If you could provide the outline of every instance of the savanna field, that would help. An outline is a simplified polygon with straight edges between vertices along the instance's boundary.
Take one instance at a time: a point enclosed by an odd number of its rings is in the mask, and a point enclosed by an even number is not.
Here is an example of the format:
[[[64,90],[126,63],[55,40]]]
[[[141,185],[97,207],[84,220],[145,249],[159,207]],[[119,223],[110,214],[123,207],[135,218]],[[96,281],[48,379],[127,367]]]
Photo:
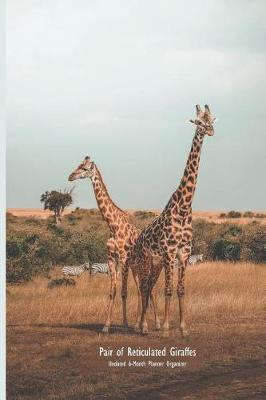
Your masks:
[[[89,259],[93,262],[106,260],[105,242],[109,232],[96,210],[76,210],[64,217],[61,226],[54,226],[51,220],[28,216],[17,217],[8,214],[7,249],[7,385],[8,399],[128,399],[264,399],[266,395],[265,376],[266,309],[265,292],[266,273],[265,256],[265,225],[263,217],[235,217],[228,219],[224,216],[196,215],[194,219],[194,254],[204,253],[204,262],[187,268],[186,293],[187,323],[190,333],[188,338],[182,339],[178,330],[178,301],[174,294],[171,306],[171,329],[169,338],[163,338],[161,332],[155,331],[152,307],[148,311],[149,336],[142,336],[133,330],[136,316],[137,300],[133,279],[129,278],[128,318],[131,329],[126,333],[122,328],[122,314],[120,296],[120,281],[117,293],[113,327],[110,335],[103,335],[101,331],[105,318],[109,289],[109,277],[99,275],[92,277],[87,272],[76,278],[74,286],[49,286],[55,279],[62,278],[62,265],[77,265]],[[99,356],[99,347],[109,347],[115,349],[122,346],[159,348],[163,346],[196,349],[196,357],[171,357],[171,361],[185,361],[187,366],[176,368],[155,368],[151,367],[111,368],[107,365],[108,360]],[[132,222],[142,228],[154,218],[153,212],[132,212]],[[155,287],[161,321],[164,310],[164,274]]]

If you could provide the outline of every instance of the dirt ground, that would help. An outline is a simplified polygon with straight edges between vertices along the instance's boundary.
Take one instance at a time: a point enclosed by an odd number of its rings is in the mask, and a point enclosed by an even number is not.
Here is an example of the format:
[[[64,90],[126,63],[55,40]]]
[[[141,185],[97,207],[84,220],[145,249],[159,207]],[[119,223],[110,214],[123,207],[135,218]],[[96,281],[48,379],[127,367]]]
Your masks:
[[[106,296],[109,283],[108,277],[78,278],[76,286],[69,288],[47,289],[47,280],[39,279],[24,285],[8,287],[7,340],[7,400],[58,400],[113,399],[123,400],[174,399],[189,400],[200,399],[266,399],[266,370],[265,353],[266,333],[265,310],[265,266],[257,267],[251,264],[239,264],[235,265],[210,263],[189,269],[187,283],[187,306],[190,337],[182,339],[178,330],[177,313],[177,299],[173,299],[170,338],[163,338],[161,332],[154,331],[153,312],[149,310],[148,319],[150,331],[149,336],[142,336],[131,328],[127,333],[121,328],[121,304],[118,296],[112,331],[109,335],[101,334],[105,313]],[[122,348],[167,348],[167,357],[99,357],[100,347],[116,350]],[[107,366],[109,361],[159,361],[165,363],[163,367],[140,366],[114,367]],[[183,350],[187,348],[196,351],[196,356],[173,356],[169,354],[171,346]],[[163,279],[157,288],[160,316],[163,316]],[[134,288],[131,281],[129,310],[135,309]],[[166,367],[166,361],[185,363],[174,368]],[[130,311],[129,322],[133,327],[135,314]]]
[[[157,333],[151,333],[149,339],[131,334],[113,333],[109,339],[100,334],[101,326],[86,325],[52,326],[8,326],[8,399],[141,399],[265,399],[266,394],[265,327],[258,319],[254,325],[244,320],[241,325],[230,323],[219,332],[219,327],[199,327],[198,331],[193,330],[190,338],[182,340],[178,334],[167,339],[160,339]],[[198,351],[196,360],[185,359],[186,367],[174,369],[156,368],[140,368],[128,367],[124,369],[107,367],[107,361],[99,358],[99,346],[116,348],[120,345],[136,347],[162,347],[162,342],[169,349],[171,345],[180,348],[189,347]]]

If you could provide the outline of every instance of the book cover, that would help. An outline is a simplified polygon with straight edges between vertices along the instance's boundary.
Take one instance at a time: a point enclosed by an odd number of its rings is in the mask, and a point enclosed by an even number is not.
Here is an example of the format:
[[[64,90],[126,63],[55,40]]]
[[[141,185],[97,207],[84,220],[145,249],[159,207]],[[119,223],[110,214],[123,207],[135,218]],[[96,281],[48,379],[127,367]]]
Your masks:
[[[190,1],[186,2],[50,0],[44,2],[13,0],[7,3],[6,88],[6,195],[6,398],[10,400],[165,399],[262,399],[266,397],[265,376],[265,279],[266,267],[265,152],[265,70],[266,66],[265,31],[266,4],[262,1]]]

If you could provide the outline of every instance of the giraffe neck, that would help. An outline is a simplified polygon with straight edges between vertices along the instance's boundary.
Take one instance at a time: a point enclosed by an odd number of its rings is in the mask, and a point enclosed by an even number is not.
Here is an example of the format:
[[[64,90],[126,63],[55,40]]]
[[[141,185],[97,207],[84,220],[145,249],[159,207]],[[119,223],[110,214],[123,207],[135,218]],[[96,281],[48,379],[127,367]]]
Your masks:
[[[96,172],[92,179],[92,182],[96,200],[100,211],[104,219],[107,223],[109,227],[112,231],[117,229],[119,225],[126,217],[126,213],[117,206],[116,205],[111,198],[104,183],[100,172],[96,166]]]
[[[191,149],[187,161],[183,176],[179,186],[172,196],[166,208],[166,209],[171,208],[178,206],[176,212],[181,214],[188,211],[191,211],[192,202],[197,182],[198,171],[199,167],[200,158],[204,135],[201,130],[197,128],[193,139]]]

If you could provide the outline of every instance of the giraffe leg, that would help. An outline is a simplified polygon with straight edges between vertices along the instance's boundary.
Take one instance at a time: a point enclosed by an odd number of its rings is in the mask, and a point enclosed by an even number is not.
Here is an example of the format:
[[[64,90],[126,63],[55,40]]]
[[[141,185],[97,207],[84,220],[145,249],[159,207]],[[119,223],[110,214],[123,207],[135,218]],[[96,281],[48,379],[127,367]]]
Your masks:
[[[128,329],[127,316],[126,312],[127,290],[127,282],[128,280],[129,266],[127,262],[123,265],[122,270],[122,282],[121,293],[122,303],[123,321],[123,325],[125,329]]]
[[[150,297],[154,312],[155,322],[155,328],[156,330],[160,330],[161,328],[160,321],[157,310],[157,301],[156,297],[153,292],[154,285],[155,285],[158,279],[162,269],[162,265],[161,265],[157,267],[151,277],[149,287],[150,285]]]
[[[137,318],[136,323],[134,328],[135,330],[139,330],[140,329],[141,315],[141,309],[142,309],[141,305],[142,301],[141,294],[139,286],[139,279],[135,271],[132,270],[133,276],[136,286],[138,294],[138,299],[137,314]]]
[[[110,255],[108,261],[109,268],[111,281],[110,293],[108,307],[108,315],[104,326],[102,332],[104,333],[108,333],[110,328],[112,317],[114,304],[116,293],[117,279],[116,262],[112,256],[113,255]]]
[[[163,326],[163,336],[168,338],[169,334],[169,322],[170,304],[172,295],[173,287],[173,276],[174,260],[170,260],[166,263],[165,270],[165,312]]]
[[[150,297],[154,312],[156,330],[160,330],[161,326],[160,325],[160,321],[157,312],[157,304],[156,299],[153,293],[152,294],[152,289],[157,280],[159,275],[161,271],[161,269],[160,268],[159,272],[154,275],[149,283],[149,287]],[[140,330],[141,320],[142,301],[142,297],[141,292],[139,286],[139,279],[137,275],[133,271],[133,276],[135,281],[138,292],[138,303],[137,320],[135,326],[135,330]]]
[[[141,329],[141,333],[144,334],[148,334],[148,325],[146,319],[146,313],[148,305],[149,295],[150,295],[148,285],[146,279],[141,282],[141,287],[142,305],[141,321],[140,323]]]
[[[155,294],[151,292],[150,295],[150,297],[154,312],[155,324],[155,328],[156,330],[160,330],[161,328],[160,321],[157,311],[157,305],[156,296],[153,295]]]
[[[186,328],[185,317],[185,306],[184,302],[185,290],[185,274],[186,264],[183,259],[182,262],[178,269],[178,286],[177,291],[179,303],[180,324],[180,330],[182,337],[188,336],[188,332]]]

